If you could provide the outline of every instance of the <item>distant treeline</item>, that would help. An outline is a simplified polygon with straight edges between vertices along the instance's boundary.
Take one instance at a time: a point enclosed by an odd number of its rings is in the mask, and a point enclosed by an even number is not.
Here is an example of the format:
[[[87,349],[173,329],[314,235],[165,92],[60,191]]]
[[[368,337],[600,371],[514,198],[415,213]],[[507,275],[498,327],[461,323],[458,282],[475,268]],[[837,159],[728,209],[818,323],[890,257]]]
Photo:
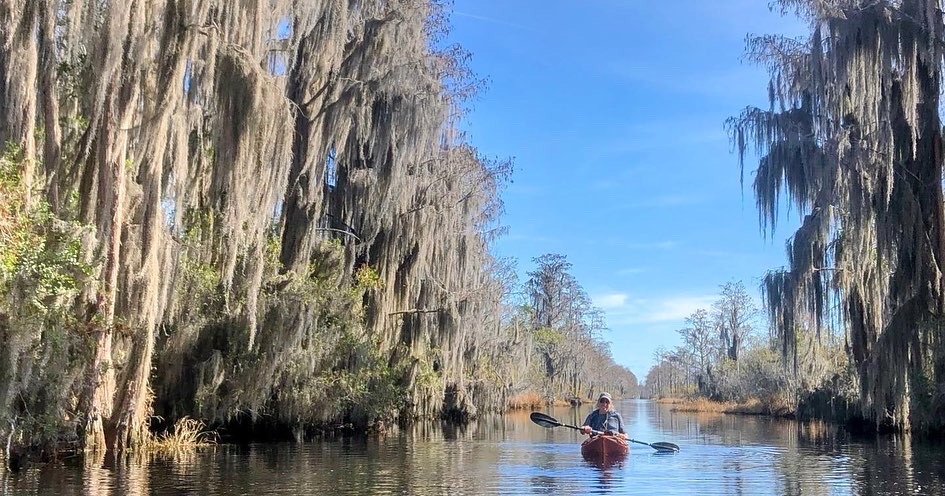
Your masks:
[[[547,254],[533,260],[537,266],[530,272],[524,286],[524,302],[511,308],[509,323],[513,335],[520,335],[524,330],[531,344],[526,348],[531,357],[525,357],[524,380],[518,381],[513,402],[523,407],[536,403],[545,403],[557,400],[577,401],[595,398],[596,394],[606,390],[618,396],[634,397],[639,394],[637,379],[629,369],[616,363],[611,353],[610,344],[602,337],[606,324],[602,311],[594,306],[585,290],[570,272],[571,265],[562,254]]]
[[[682,343],[672,349],[659,349],[655,356],[656,364],[649,370],[642,391],[643,396],[653,398],[705,398],[726,403],[733,402],[752,407],[740,409],[758,413],[836,417],[817,403],[823,396],[823,388],[832,388],[828,394],[839,405],[851,399],[853,380],[845,357],[842,336],[826,328],[820,336],[809,333],[799,333],[794,344],[801,352],[784,355],[784,343],[757,307],[751,292],[740,281],[726,283],[720,287],[719,296],[710,308],[698,309],[686,318],[686,325],[677,330]]]

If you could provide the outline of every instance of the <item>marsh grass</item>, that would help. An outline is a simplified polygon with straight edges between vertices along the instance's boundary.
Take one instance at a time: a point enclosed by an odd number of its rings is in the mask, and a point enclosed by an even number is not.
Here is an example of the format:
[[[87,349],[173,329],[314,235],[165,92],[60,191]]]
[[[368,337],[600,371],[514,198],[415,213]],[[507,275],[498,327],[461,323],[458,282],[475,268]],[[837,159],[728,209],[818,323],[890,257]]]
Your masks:
[[[147,444],[148,450],[154,452],[173,452],[193,450],[197,448],[216,445],[220,436],[216,431],[207,429],[205,423],[196,419],[185,417],[177,421],[171,430],[152,436]]]

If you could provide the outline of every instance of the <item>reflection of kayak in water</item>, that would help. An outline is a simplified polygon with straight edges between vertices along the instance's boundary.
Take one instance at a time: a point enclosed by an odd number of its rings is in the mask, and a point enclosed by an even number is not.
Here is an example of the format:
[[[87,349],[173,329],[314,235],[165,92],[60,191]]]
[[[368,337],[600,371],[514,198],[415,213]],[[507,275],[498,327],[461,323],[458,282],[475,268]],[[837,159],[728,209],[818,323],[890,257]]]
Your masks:
[[[629,443],[625,438],[618,436],[598,435],[590,438],[584,441],[581,446],[581,451],[584,458],[595,460],[614,459],[626,456],[629,451]]]

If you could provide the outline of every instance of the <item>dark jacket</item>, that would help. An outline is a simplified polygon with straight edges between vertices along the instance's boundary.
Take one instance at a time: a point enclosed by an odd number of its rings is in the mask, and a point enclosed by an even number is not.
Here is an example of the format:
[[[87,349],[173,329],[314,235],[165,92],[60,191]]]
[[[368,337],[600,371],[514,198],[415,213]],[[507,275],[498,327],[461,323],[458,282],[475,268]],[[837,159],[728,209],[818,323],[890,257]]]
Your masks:
[[[607,432],[608,431],[623,433],[625,432],[621,415],[617,412],[612,410],[602,414],[596,409],[589,414],[584,423],[584,425],[590,426],[594,430]]]

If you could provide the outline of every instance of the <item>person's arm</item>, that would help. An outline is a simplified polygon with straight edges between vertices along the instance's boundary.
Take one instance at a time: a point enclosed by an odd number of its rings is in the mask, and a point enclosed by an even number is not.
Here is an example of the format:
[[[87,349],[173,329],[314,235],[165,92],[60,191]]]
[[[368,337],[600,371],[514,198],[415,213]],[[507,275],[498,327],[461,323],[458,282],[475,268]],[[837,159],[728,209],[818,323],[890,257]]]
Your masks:
[[[580,429],[582,433],[587,434],[591,434],[592,429],[590,425],[595,414],[596,410],[590,413],[586,418],[584,424]]]
[[[623,424],[622,417],[618,412],[616,415],[618,422],[618,433],[624,437],[624,439],[628,437]]]

